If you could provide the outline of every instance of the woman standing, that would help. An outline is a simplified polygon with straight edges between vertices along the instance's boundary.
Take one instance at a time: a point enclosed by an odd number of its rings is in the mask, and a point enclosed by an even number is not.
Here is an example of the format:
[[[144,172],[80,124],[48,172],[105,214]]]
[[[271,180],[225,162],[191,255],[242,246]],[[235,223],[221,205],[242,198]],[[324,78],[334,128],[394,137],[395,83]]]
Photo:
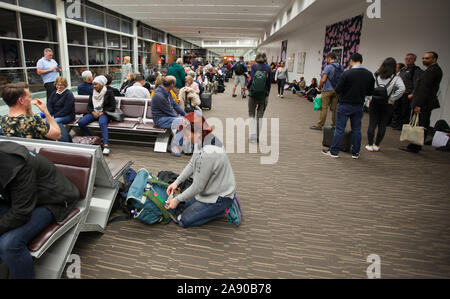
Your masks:
[[[368,140],[368,144],[365,148],[370,152],[378,152],[380,149],[380,145],[385,135],[387,125],[392,115],[394,108],[394,103],[402,96],[405,91],[405,86],[402,79],[396,75],[396,70],[397,64],[395,58],[387,58],[375,74],[376,81],[375,86],[375,90],[369,105],[369,117]],[[378,134],[374,143],[375,130],[378,126]]]
[[[127,81],[127,75],[134,72],[132,70],[132,65],[130,62],[130,56],[126,56],[124,57],[123,58],[123,65],[121,71],[121,82],[125,82],[126,79]]]
[[[103,154],[107,155],[110,153],[108,128],[109,116],[104,112],[114,112],[116,107],[116,103],[113,91],[107,89],[107,78],[104,76],[99,76],[94,79],[93,83],[94,89],[89,98],[87,110],[89,112],[81,118],[78,122],[80,129],[87,137],[92,135],[87,126],[94,121],[98,121],[103,139],[104,149]]]
[[[280,67],[279,67],[276,72],[275,79],[277,81],[278,85],[278,97],[279,97],[283,98],[284,88],[285,85],[288,80],[288,71],[286,67],[284,62],[283,61],[280,63]]]
[[[225,150],[221,143],[212,134],[213,129],[207,124],[202,116],[196,113],[189,113],[184,117],[180,128],[184,135],[184,139],[189,141],[194,144],[196,149],[189,163],[173,184],[168,187],[167,192],[168,195],[172,194],[178,187],[182,183],[191,176],[193,176],[193,183],[189,188],[179,195],[174,198],[170,199],[166,202],[166,208],[170,210],[176,209],[175,212],[178,224],[184,228],[201,225],[213,220],[226,217],[229,223],[240,225],[242,215],[239,201],[236,195],[236,186],[234,174],[229,160]],[[183,202],[185,205],[178,205]]]

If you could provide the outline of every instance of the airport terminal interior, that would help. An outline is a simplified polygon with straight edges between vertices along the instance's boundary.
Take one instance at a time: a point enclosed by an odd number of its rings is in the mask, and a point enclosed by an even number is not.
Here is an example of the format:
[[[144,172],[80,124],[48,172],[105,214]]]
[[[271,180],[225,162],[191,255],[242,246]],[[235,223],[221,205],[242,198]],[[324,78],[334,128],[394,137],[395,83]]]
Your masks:
[[[44,57],[44,49],[51,49],[61,76],[67,79],[67,88],[75,95],[75,110],[89,99],[77,93],[85,71],[91,71],[94,79],[111,74],[112,86],[123,92],[125,57],[130,57],[131,73],[144,75],[151,90],[155,88],[149,77],[169,76],[174,64],[181,64],[185,76],[199,69],[214,72],[217,81],[207,83],[204,93],[211,93],[211,105],[202,106],[202,115],[223,142],[235,179],[235,192],[240,200],[241,222],[236,226],[224,216],[199,226],[184,228],[174,222],[149,224],[127,217],[118,203],[128,167],[138,171],[144,168],[155,176],[162,171],[181,173],[194,155],[182,153],[179,157],[169,150],[171,129],[163,130],[152,122],[151,98],[127,102],[125,93],[115,99],[125,113],[131,113],[128,105],[142,105],[143,115],[125,116],[125,124],[135,121],[131,127],[109,125],[110,153],[104,155],[100,146],[0,136],[0,145],[11,140],[43,154],[49,151],[58,157],[54,163],[61,167],[62,156],[72,153],[89,157],[89,165],[70,161],[67,167],[88,167],[83,203],[78,205],[78,214],[55,228],[35,252],[29,247],[34,261],[36,278],[215,279],[394,278],[450,278],[450,161],[449,144],[436,145],[433,127],[438,123],[450,122],[450,42],[448,37],[450,2],[445,0],[84,0],[0,0],[0,119],[11,111],[1,98],[3,89],[10,83],[26,82],[32,97],[48,102],[44,75],[38,75],[38,62]],[[411,109],[406,123],[389,126],[378,152],[367,148],[372,107],[362,102],[361,147],[359,154],[341,150],[337,160],[324,144],[325,126],[332,126],[332,110],[322,106],[328,113],[323,124],[316,127],[323,111],[314,108],[317,95],[326,91],[313,87],[314,97],[290,84],[304,80],[307,87],[315,77],[319,86],[331,54],[343,70],[342,78],[354,68],[355,52],[363,55],[362,67],[374,74],[389,57],[401,64],[398,74],[408,69],[408,57],[415,56],[420,78],[413,84],[422,85],[429,68],[441,67],[442,77],[424,98],[437,99],[439,106],[431,111],[427,140],[419,152],[405,151],[408,142],[401,141],[402,125],[410,123]],[[246,98],[241,93],[240,74],[230,67],[243,60],[253,83],[262,52],[266,58],[263,64],[270,69],[267,79],[277,76],[270,84],[259,143],[252,142],[249,109],[251,84],[244,80]],[[12,277],[0,251],[0,276]],[[66,126],[72,137],[83,135],[76,123]],[[151,124],[150,133],[138,130],[141,124]],[[425,64],[427,55],[437,59],[433,65]],[[104,138],[98,127],[91,132]],[[32,113],[40,115],[39,107],[33,106]],[[404,89],[400,96],[408,100]],[[110,165],[120,164],[119,170]],[[347,130],[354,124],[348,121]]]

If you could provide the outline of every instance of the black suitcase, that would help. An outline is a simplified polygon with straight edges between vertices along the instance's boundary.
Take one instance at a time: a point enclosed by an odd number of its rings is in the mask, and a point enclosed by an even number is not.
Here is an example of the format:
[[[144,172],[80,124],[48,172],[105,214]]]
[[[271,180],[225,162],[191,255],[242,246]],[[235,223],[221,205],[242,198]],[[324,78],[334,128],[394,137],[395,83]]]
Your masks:
[[[327,147],[331,147],[333,139],[335,128],[331,126],[324,126],[323,129],[323,146]],[[340,150],[345,152],[349,152],[351,151],[352,143],[352,134],[351,130],[346,130],[344,136],[341,146]]]
[[[200,107],[203,109],[206,109],[211,110],[212,106],[212,93],[208,93],[204,92],[205,93],[202,93],[200,97],[201,103]]]

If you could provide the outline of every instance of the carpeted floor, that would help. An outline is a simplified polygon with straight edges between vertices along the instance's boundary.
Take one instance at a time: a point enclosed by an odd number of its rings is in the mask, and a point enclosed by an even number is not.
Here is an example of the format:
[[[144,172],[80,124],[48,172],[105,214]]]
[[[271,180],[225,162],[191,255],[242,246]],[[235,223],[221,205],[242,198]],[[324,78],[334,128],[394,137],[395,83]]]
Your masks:
[[[235,174],[245,219],[239,229],[221,219],[197,228],[183,229],[173,224],[147,226],[136,221],[119,222],[109,225],[105,234],[85,233],[80,235],[73,252],[81,256],[81,278],[342,278],[366,278],[367,258],[373,253],[381,258],[381,278],[450,278],[450,198],[449,181],[450,154],[436,151],[428,145],[419,155],[398,151],[400,133],[389,128],[380,153],[370,153],[362,149],[360,160],[353,160],[349,153],[341,153],[338,161],[321,154],[322,133],[308,128],[318,121],[319,112],[314,112],[311,103],[288,92],[283,100],[277,97],[274,85],[265,117],[279,119],[279,158],[275,165],[263,165],[260,158],[270,154],[233,153],[229,155]],[[176,158],[168,154],[153,153],[152,148],[112,144],[111,157],[135,160],[135,170],[144,167],[155,174],[162,170],[181,171],[189,160],[187,156]],[[231,98],[231,82],[224,94],[213,95],[213,110],[204,112],[207,118],[248,118],[247,101],[240,98]],[[363,148],[366,143],[368,113],[363,118]]]

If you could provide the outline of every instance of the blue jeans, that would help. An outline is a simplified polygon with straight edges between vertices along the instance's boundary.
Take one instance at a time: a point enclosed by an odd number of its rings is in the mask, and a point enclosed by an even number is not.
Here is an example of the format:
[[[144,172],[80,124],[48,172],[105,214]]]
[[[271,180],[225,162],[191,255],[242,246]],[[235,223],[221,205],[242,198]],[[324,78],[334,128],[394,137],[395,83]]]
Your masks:
[[[74,119],[71,115],[69,115],[62,117],[57,117],[53,119],[59,124],[66,124],[70,122]]]
[[[181,218],[178,222],[181,227],[186,228],[194,226],[199,226],[215,219],[224,218],[225,216],[225,209],[231,207],[232,203],[232,199],[230,198],[218,197],[217,202],[215,203],[203,203],[193,198],[185,202],[184,208],[182,203],[178,206],[176,212],[176,216],[181,214]]]
[[[0,235],[0,257],[8,266],[12,278],[17,279],[31,279],[35,278],[33,259],[27,247],[28,243],[44,229],[50,225],[55,220],[52,214],[46,207],[37,207],[33,210],[31,218],[26,224]],[[0,204],[0,217],[7,213],[10,207],[4,204]]]
[[[168,129],[172,129],[172,131],[176,131],[177,132],[173,138],[171,144],[172,149],[174,145],[179,147],[183,145],[183,138],[184,136],[182,132],[178,130],[179,125],[180,125],[183,118],[182,116],[177,116],[179,117],[161,117],[156,123],[157,126],[161,128]]]
[[[102,136],[103,140],[103,144],[108,145],[109,145],[108,124],[109,120],[108,115],[104,114],[100,116],[98,120],[101,131]],[[85,136],[92,136],[92,135],[87,126],[88,124],[93,122],[97,120],[91,113],[84,115],[78,122],[78,124],[81,130]]]
[[[358,106],[346,104],[338,104],[336,126],[332,144],[330,150],[333,155],[338,155],[340,148],[345,132],[347,121],[350,117],[351,124],[352,134],[352,154],[357,155],[360,151],[362,135],[361,134],[361,123],[363,115],[363,106],[358,104]]]

